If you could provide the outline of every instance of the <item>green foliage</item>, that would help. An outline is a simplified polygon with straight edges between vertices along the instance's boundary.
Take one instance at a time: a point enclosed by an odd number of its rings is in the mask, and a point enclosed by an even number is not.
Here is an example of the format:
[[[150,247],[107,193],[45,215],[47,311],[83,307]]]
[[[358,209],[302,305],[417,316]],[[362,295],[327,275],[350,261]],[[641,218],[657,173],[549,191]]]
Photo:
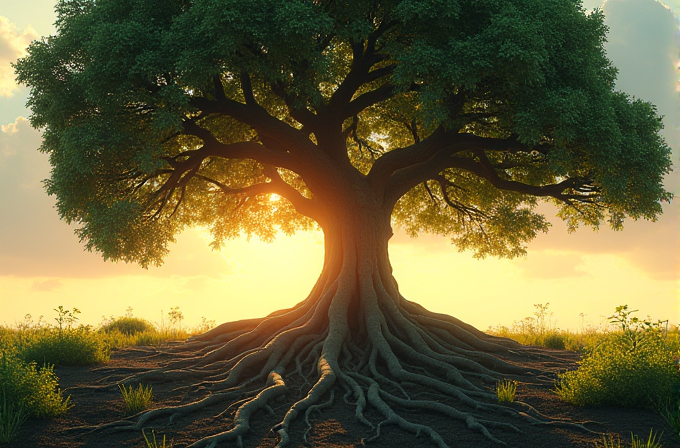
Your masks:
[[[125,414],[135,414],[147,408],[153,398],[151,386],[144,386],[140,383],[137,389],[134,389],[132,385],[127,387],[123,384],[119,384],[119,388],[122,394],[125,405]]]
[[[21,426],[28,419],[28,413],[25,408],[23,402],[9,402],[5,393],[0,390],[0,444],[11,442],[16,436]]]
[[[535,210],[538,195],[552,197],[571,230],[583,224],[596,227],[605,221],[618,230],[626,217],[655,219],[672,195],[663,188],[663,177],[670,169],[670,149],[659,135],[663,124],[653,105],[614,91],[616,71],[604,54],[606,28],[602,11],[586,14],[578,0],[435,0],[367,1],[187,0],[61,0],[57,6],[56,34],[30,44],[28,55],[15,64],[18,81],[30,87],[31,124],[44,130],[42,151],[49,154],[52,171],[46,186],[64,220],[78,225],[77,233],[88,249],[99,251],[108,259],[160,264],[176,234],[193,225],[209,227],[217,247],[227,238],[256,235],[264,239],[310,227],[332,203],[310,211],[289,201],[313,198],[323,202],[340,202],[325,185],[329,178],[351,179],[370,172],[393,153],[420,141],[430,140],[447,163],[427,165],[428,172],[393,177],[377,195],[397,223],[413,235],[425,231],[450,236],[460,249],[473,249],[477,256],[516,256],[524,254],[526,243],[549,225]],[[274,183],[286,200],[270,201]],[[451,139],[470,137],[468,144],[450,145]],[[416,158],[403,166],[396,164],[410,169],[423,161]]]
[[[22,406],[28,415],[41,418],[58,416],[64,414],[69,407],[69,397],[64,398],[62,393],[58,388],[58,380],[51,365],[39,368],[35,362],[25,362],[21,359],[12,350],[1,350],[0,355],[0,392],[3,396],[0,401],[5,400],[18,406]]]
[[[57,365],[88,365],[108,362],[110,354],[108,348],[91,328],[82,326],[77,328],[61,330],[45,329],[30,332],[23,335],[20,351],[21,355],[25,360]]]
[[[513,403],[516,392],[517,384],[515,381],[505,379],[501,381],[498,381],[496,387],[497,399],[499,403]]]
[[[641,321],[631,318],[627,306],[618,307],[611,319],[621,327],[623,331],[606,334],[595,345],[587,347],[578,369],[561,374],[555,390],[563,400],[580,406],[611,405],[637,407],[649,407],[677,394],[680,383],[680,376],[671,351],[659,324],[648,321]]]
[[[26,362],[34,361],[41,364],[62,365],[88,365],[102,363],[108,361],[110,354],[108,348],[90,327],[81,325],[75,328],[73,326],[78,319],[79,310],[75,308],[70,311],[60,306],[54,309],[58,316],[53,319],[57,322],[57,326],[50,326],[42,322],[42,317],[37,323],[33,323],[31,316],[27,315],[24,322],[17,327],[17,331],[12,336],[17,352]]]

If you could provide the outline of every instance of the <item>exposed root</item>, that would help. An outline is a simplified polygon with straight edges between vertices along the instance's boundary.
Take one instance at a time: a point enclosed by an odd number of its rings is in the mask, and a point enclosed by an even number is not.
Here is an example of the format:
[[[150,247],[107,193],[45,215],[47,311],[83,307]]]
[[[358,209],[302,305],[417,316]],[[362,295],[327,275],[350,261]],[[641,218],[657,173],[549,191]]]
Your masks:
[[[427,435],[436,447],[447,447],[447,441],[429,425],[406,419],[398,410],[439,413],[462,423],[495,444],[504,445],[503,434],[520,430],[511,423],[498,421],[495,417],[501,415],[538,425],[564,426],[591,432],[584,424],[552,419],[526,404],[499,405],[492,387],[499,379],[508,378],[540,384],[551,380],[552,372],[537,371],[511,361],[523,357],[541,356],[557,366],[566,359],[561,355],[524,347],[512,341],[487,335],[452,317],[431,312],[401,297],[383,265],[356,255],[358,247],[343,247],[345,257],[342,265],[327,268],[309,297],[295,307],[277,312],[260,319],[250,319],[222,325],[186,344],[148,352],[149,357],[171,357],[176,360],[151,371],[129,369],[117,378],[113,370],[99,369],[111,374],[104,382],[93,387],[112,388],[121,383],[175,382],[188,398],[186,403],[150,410],[125,419],[87,428],[93,430],[140,430],[153,421],[164,418],[170,423],[213,406],[219,408],[213,415],[222,419],[233,417],[227,426],[188,445],[193,448],[212,448],[225,441],[233,441],[240,447],[254,414],[260,409],[273,413],[272,406],[277,399],[285,401],[289,379],[298,376],[303,384],[298,397],[287,409],[273,430],[278,434],[280,448],[291,445],[290,427],[302,413],[307,427],[301,438],[310,444],[313,413],[333,406],[337,388],[344,389],[343,400],[354,407],[356,419],[375,433],[364,442],[379,438],[384,425],[396,425],[408,432]],[[369,405],[383,416],[382,422],[371,422],[364,414]]]
[[[186,448],[197,448],[201,447],[214,448],[218,442],[225,440],[236,440],[239,448],[242,448],[242,435],[246,433],[250,427],[250,419],[253,413],[267,406],[268,402],[286,393],[287,388],[283,379],[279,373],[272,371],[268,376],[266,388],[262,391],[254,398],[248,401],[239,407],[234,418],[234,427],[227,431],[216,434],[212,436],[201,439],[190,445]]]

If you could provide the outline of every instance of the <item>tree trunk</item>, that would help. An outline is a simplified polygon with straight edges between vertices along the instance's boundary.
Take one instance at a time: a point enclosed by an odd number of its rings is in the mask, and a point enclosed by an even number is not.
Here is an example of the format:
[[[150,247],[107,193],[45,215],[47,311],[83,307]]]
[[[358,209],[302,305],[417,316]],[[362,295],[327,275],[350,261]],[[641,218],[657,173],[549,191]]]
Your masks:
[[[453,317],[431,312],[401,296],[391,270],[388,253],[388,242],[392,235],[389,214],[368,201],[350,204],[337,203],[320,224],[325,234],[325,257],[322,272],[308,297],[293,308],[275,312],[264,318],[246,320],[224,324],[198,337],[186,347],[194,347],[193,355],[159,370],[131,377],[127,382],[152,379],[156,381],[192,379],[192,386],[196,391],[210,389],[210,394],[188,404],[149,411],[131,426],[138,429],[151,419],[170,414],[172,419],[204,407],[231,402],[244,395],[250,397],[238,408],[231,429],[197,441],[191,447],[212,447],[222,440],[239,440],[248,429],[251,415],[287,391],[287,380],[297,375],[309,385],[308,395],[292,404],[277,427],[281,448],[289,443],[289,426],[302,413],[308,414],[332,403],[335,388],[342,387],[354,399],[357,419],[376,430],[379,437],[381,424],[395,424],[410,432],[427,434],[440,447],[449,446],[432,428],[408,421],[393,410],[394,406],[436,411],[462,421],[494,442],[503,443],[488,431],[490,427],[514,430],[512,425],[482,418],[480,414],[508,413],[537,421],[537,417],[498,405],[492,387],[499,379],[527,373],[529,369],[501,360],[497,355],[505,356],[521,348],[516,342],[487,335]],[[413,400],[409,388],[414,385],[453,400],[451,406],[435,400]],[[371,405],[385,417],[376,425],[365,418],[364,409]],[[330,401],[322,403],[322,398],[329,395]]]

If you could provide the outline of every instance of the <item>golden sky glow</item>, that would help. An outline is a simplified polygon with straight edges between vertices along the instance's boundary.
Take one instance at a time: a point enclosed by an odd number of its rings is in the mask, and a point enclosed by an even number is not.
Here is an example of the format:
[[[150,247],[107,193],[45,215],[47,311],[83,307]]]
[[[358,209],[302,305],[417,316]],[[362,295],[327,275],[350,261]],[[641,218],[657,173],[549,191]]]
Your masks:
[[[52,32],[54,0],[0,0],[0,214],[0,323],[12,324],[28,313],[52,320],[54,307],[80,308],[83,323],[97,324],[102,316],[121,315],[131,305],[134,315],[158,321],[162,310],[179,305],[189,325],[197,324],[202,317],[219,322],[263,315],[304,299],[322,268],[323,240],[320,233],[302,233],[267,244],[256,239],[231,241],[218,253],[207,248],[209,240],[198,229],[182,233],[163,267],[146,270],[133,266],[104,263],[98,255],[84,252],[70,228],[59,220],[53,208],[54,201],[43,192],[40,181],[50,175],[46,157],[36,151],[41,137],[25,120],[25,88],[17,88],[5,74],[30,38]],[[508,325],[533,313],[535,303],[549,303],[558,327],[578,329],[581,312],[591,324],[598,324],[619,305],[626,304],[653,318],[680,322],[680,200],[674,202],[657,223],[635,222],[618,234],[605,229],[596,234],[587,228],[570,235],[556,219],[550,233],[539,237],[529,246],[529,256],[521,260],[473,259],[470,253],[460,253],[443,238],[425,235],[413,240],[398,231],[392,241],[390,251],[394,272],[403,295],[433,310],[451,314],[482,329],[499,324]],[[623,0],[608,0],[606,10],[612,38],[611,57],[620,70],[618,87],[655,103],[666,118],[666,138],[674,149],[674,165],[679,167],[680,103],[676,91],[678,46],[673,27],[661,34],[655,21],[632,23]],[[641,48],[658,57],[646,71],[637,68],[636,52]],[[648,9],[652,18],[657,14],[655,0],[637,0],[629,2]],[[677,170],[667,181],[668,188],[680,195],[680,175]],[[622,30],[639,25],[638,41],[629,41]],[[680,2],[666,2],[677,14]],[[586,8],[595,7],[597,2],[585,1]]]

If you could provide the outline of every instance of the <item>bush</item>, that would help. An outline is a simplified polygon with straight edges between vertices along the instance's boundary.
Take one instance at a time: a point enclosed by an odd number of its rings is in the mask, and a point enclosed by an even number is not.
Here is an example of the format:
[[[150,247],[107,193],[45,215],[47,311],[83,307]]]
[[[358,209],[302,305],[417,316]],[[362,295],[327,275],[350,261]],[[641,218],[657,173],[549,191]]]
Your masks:
[[[100,330],[106,333],[115,332],[119,332],[125,335],[131,336],[136,334],[154,330],[154,326],[146,320],[139,318],[124,316],[125,317],[120,317],[102,326]]]
[[[588,346],[578,369],[559,375],[556,392],[565,401],[582,406],[605,405],[614,405],[632,407],[650,407],[677,395],[677,389],[680,382],[680,376],[673,358],[673,354],[659,325],[629,317],[630,313],[625,306],[618,307],[613,322],[621,325],[623,331],[603,335],[598,345]]]
[[[51,366],[45,366],[39,369],[35,362],[26,363],[10,350],[2,350],[0,354],[0,402],[13,403],[17,406],[21,406],[31,416],[44,418],[62,415],[69,407],[69,397],[64,398],[58,387],[58,380]]]
[[[541,339],[538,345],[548,348],[552,349],[565,350],[565,336],[557,332],[551,332],[544,335]]]
[[[74,329],[45,329],[26,332],[21,338],[22,340],[19,345],[19,354],[26,361],[35,361],[42,364],[67,365],[87,365],[103,363],[109,360],[109,351],[101,339],[88,326],[82,326]]]

